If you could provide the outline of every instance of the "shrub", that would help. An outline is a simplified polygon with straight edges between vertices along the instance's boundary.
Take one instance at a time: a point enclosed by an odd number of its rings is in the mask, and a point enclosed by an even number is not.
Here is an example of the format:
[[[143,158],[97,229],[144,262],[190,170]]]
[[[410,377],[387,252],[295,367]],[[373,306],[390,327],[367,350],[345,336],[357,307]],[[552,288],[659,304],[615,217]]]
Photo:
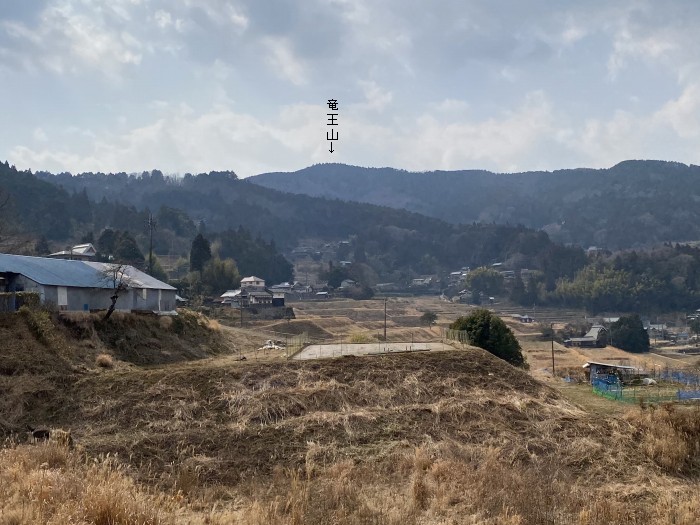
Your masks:
[[[515,366],[527,367],[520,345],[513,333],[501,319],[485,309],[477,309],[468,316],[461,317],[451,324],[450,328],[454,330],[466,331],[470,344],[480,347]]]
[[[350,343],[369,343],[373,342],[373,338],[369,335],[364,333],[354,333],[350,335]]]
[[[435,312],[429,311],[425,311],[420,318],[421,322],[426,324],[429,326],[431,326],[436,323],[438,316]]]
[[[104,368],[114,368],[114,361],[111,355],[104,353],[100,353],[96,358],[96,362],[97,366]]]

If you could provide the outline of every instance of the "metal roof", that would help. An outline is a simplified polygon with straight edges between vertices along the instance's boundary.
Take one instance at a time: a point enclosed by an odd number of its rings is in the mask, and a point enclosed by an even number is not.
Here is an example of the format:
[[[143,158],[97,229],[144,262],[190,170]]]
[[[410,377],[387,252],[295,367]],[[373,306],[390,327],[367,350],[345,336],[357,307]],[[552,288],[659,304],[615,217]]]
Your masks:
[[[264,282],[264,279],[259,278],[255,276],[250,276],[242,279],[241,278],[241,282],[254,282],[259,281]]]
[[[619,365],[617,364],[605,363],[589,361],[585,364],[581,366],[584,368],[588,368],[592,365],[594,365],[614,368],[630,370],[637,370],[638,368],[631,366]]]
[[[96,251],[94,247],[91,243],[74,245],[71,249],[65,250],[50,254],[50,256],[59,256],[63,255],[84,256],[94,257],[96,255]]]
[[[105,278],[105,273],[113,264],[94,262],[14,255],[0,253],[0,273],[14,273],[23,275],[36,282],[43,285],[89,288],[112,288],[112,284]],[[152,277],[131,266],[125,266],[125,281],[131,288],[172,290],[175,288]]]

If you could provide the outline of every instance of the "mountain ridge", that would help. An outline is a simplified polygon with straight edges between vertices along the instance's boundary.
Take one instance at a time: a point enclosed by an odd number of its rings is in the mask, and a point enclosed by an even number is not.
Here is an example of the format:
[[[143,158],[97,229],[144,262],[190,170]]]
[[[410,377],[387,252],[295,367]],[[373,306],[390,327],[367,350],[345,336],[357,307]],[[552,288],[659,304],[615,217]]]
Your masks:
[[[497,173],[481,170],[413,172],[391,168],[367,168],[335,163],[314,165],[295,172],[271,172],[250,177],[246,180],[265,187],[300,194],[360,202],[405,209],[457,224],[480,222],[503,224],[521,224],[527,227],[544,230],[557,242],[614,249],[636,248],[669,242],[700,239],[700,227],[692,226],[700,221],[700,213],[692,210],[700,196],[700,167],[669,161],[643,160],[625,160],[607,169],[582,168],[514,173]]]

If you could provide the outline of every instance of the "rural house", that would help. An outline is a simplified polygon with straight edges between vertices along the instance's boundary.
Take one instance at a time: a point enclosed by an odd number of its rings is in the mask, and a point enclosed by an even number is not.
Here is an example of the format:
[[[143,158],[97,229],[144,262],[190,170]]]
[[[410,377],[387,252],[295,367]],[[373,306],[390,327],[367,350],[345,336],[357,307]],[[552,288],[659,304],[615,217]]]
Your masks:
[[[54,306],[63,311],[86,311],[107,309],[111,304],[111,297],[114,293],[114,284],[109,275],[118,265],[97,262],[0,254],[0,292],[34,292],[38,294],[41,304]],[[115,310],[128,312],[137,311],[170,312],[176,309],[176,289],[130,266],[123,265],[122,269],[123,275],[122,280],[127,289],[119,294]]]
[[[240,288],[235,290],[229,290],[220,296],[221,303],[230,305],[234,307],[267,306],[284,306],[285,302],[285,292],[277,290],[273,291],[266,288],[264,279],[253,276],[242,278]]]
[[[265,281],[262,279],[255,276],[249,276],[251,277],[246,277],[242,279],[240,284],[241,290],[265,289]]]
[[[564,343],[567,347],[570,346],[586,347],[603,348],[607,346],[607,329],[600,325],[595,325],[584,335],[585,336],[567,339]]]
[[[47,255],[50,258],[55,258],[75,260],[94,260],[97,254],[95,247],[90,243],[73,246],[72,248]]]

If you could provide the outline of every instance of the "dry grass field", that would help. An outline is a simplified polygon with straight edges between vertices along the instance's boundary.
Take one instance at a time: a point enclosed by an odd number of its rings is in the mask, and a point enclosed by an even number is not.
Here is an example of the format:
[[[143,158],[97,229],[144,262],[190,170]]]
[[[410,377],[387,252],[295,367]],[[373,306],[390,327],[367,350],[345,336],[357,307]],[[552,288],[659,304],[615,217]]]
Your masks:
[[[291,362],[275,354],[253,356],[253,349],[271,333],[264,327],[230,328],[194,318],[189,326],[189,347],[206,340],[212,349],[158,346],[151,342],[137,345],[131,354],[111,330],[101,329],[102,337],[74,337],[75,328],[44,326],[43,331],[16,317],[0,319],[0,336],[17,342],[16,348],[0,350],[0,428],[8,440],[0,452],[0,525],[41,524],[402,524],[567,524],[596,525],[645,523],[687,525],[700,523],[700,409],[691,406],[631,407],[588,396],[581,386],[561,386],[536,369],[546,350],[530,327],[520,334],[532,367],[531,373],[520,371],[475,347],[451,351]],[[298,309],[296,322],[316,326],[324,318],[338,323],[331,337],[360,333],[383,315],[383,302],[371,301],[353,311],[352,304],[329,305],[329,310]],[[70,450],[55,443],[28,444],[23,430],[25,425],[71,429],[77,446]],[[157,333],[156,325],[122,318],[123,328],[135,331],[127,337]],[[418,317],[425,304],[406,302],[397,317]],[[583,358],[561,348],[557,358],[574,366]],[[394,323],[391,336],[399,337],[418,328]],[[98,355],[111,355],[111,366],[99,364]],[[438,322],[446,325],[452,312],[445,310]],[[439,339],[438,330],[423,328]],[[252,357],[240,362],[242,352]]]

